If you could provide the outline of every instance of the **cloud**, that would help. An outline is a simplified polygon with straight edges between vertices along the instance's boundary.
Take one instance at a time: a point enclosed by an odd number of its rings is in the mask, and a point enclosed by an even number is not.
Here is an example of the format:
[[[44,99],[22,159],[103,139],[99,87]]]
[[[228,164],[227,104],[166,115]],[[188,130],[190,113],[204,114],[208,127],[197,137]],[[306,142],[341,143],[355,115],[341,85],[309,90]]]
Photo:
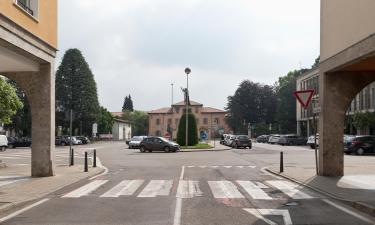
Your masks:
[[[184,67],[188,66],[192,68],[191,81],[191,91],[192,99],[214,107],[223,108],[226,103],[226,97],[234,92],[241,80],[246,79],[271,84],[279,77],[300,66],[307,67],[311,65],[319,53],[319,1],[283,0],[235,0],[231,1],[217,0],[188,0],[184,1],[162,0],[59,0],[59,60],[66,49],[73,47],[81,49],[93,72],[97,82],[101,104],[113,111],[121,110],[124,95],[131,94],[136,108],[146,110],[162,107],[171,104],[171,83],[175,83],[176,101],[183,99],[178,87],[185,85]]]

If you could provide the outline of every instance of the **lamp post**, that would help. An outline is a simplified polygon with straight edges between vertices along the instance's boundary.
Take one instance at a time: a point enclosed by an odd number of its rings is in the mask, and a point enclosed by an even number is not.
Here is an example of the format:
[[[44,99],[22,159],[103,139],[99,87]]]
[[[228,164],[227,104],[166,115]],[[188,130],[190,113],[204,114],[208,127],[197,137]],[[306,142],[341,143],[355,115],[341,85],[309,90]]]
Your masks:
[[[186,69],[185,67],[186,79],[187,77],[186,90],[186,98],[185,96],[186,104],[186,129],[185,132],[186,130],[185,144],[187,150],[188,142],[188,109],[189,105],[188,107],[189,101],[188,80],[188,76],[191,72],[191,69],[187,67]]]

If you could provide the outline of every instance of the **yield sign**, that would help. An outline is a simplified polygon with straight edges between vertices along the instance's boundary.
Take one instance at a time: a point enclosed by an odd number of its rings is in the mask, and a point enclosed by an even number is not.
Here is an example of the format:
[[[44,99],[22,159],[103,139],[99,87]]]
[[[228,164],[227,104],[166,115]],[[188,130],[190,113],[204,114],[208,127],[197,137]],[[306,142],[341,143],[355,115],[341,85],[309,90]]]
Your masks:
[[[298,91],[296,91],[293,93],[302,106],[302,107],[306,109],[311,101],[311,100],[313,96],[315,91],[311,89],[310,90]]]

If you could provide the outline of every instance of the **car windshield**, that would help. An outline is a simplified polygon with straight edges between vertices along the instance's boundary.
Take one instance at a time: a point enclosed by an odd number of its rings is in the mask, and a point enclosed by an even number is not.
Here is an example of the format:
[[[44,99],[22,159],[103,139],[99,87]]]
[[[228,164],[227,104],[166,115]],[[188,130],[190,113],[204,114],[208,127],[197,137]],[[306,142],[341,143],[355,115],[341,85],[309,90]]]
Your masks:
[[[143,139],[140,137],[136,136],[132,138],[131,141],[140,141]]]

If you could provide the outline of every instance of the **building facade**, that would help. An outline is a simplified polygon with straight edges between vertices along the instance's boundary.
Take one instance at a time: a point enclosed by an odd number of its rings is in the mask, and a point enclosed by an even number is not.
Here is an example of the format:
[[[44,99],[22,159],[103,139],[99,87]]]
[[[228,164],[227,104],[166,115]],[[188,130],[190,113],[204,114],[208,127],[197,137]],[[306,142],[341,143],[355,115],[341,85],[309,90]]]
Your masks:
[[[308,137],[308,136],[313,135],[314,127],[313,115],[315,107],[316,122],[315,125],[317,131],[319,128],[319,115],[318,111],[320,110],[319,99],[319,68],[313,69],[297,77],[296,84],[296,90],[302,90],[313,89],[315,92],[313,99],[311,103],[307,109],[304,109],[297,101],[296,107],[297,129],[297,133],[300,135]],[[348,106],[346,113],[345,127],[344,128],[346,134],[360,135],[361,134],[369,134],[374,135],[375,131],[373,128],[369,127],[362,130],[356,129],[352,122],[353,122],[352,117],[354,113],[359,112],[375,112],[375,81],[361,90],[354,98]]]
[[[57,48],[57,0],[0,0],[0,74],[16,82],[19,87],[25,92],[31,109],[32,125],[31,133],[32,141],[31,172],[32,176],[50,176],[54,175],[54,165],[55,129],[55,73],[54,64]]]
[[[112,139],[116,141],[129,140],[131,139],[132,135],[132,126],[130,122],[128,121],[115,118],[114,121],[114,123],[112,127]]]
[[[212,139],[220,135],[220,133],[229,133],[229,127],[225,121],[226,111],[209,107],[204,107],[201,103],[190,101],[189,110],[196,117],[196,121],[198,130],[198,136],[201,140]],[[171,107],[166,107],[154,110],[148,112],[149,116],[149,135],[162,136],[166,136],[168,133],[174,140],[177,136],[177,132],[181,116],[186,112],[186,107],[184,101],[172,105]]]

